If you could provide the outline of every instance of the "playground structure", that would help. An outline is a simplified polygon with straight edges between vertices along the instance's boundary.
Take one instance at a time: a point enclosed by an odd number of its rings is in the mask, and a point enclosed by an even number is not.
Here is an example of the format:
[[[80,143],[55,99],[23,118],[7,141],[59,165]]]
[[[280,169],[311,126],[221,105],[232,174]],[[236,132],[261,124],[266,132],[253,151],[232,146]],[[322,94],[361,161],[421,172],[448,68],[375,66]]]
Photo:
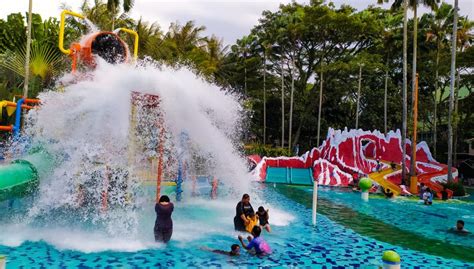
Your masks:
[[[91,175],[92,182],[100,178],[103,182],[100,197],[102,210],[106,210],[109,205],[109,192],[117,192],[117,188],[127,189],[130,185],[130,178],[138,178],[144,186],[156,185],[156,198],[157,202],[162,193],[170,195],[175,194],[177,201],[181,200],[182,186],[184,180],[192,181],[193,194],[203,193],[202,188],[208,188],[207,193],[214,199],[217,195],[218,180],[214,178],[206,181],[199,180],[202,176],[187,175],[187,161],[182,151],[178,156],[178,166],[167,165],[174,160],[165,160],[164,150],[170,151],[185,148],[184,143],[178,147],[166,146],[167,133],[162,110],[160,106],[160,96],[132,91],[131,96],[130,125],[129,131],[128,158],[129,167],[133,167],[132,174],[124,173],[117,167],[111,167],[106,161],[96,160]],[[59,41],[58,45],[61,51],[71,57],[72,64],[71,69],[73,74],[77,75],[78,69],[85,72],[96,67],[97,61],[96,57],[100,57],[110,64],[132,63],[128,47],[117,33],[122,31],[134,36],[134,42],[133,59],[136,60],[138,51],[138,34],[130,29],[120,28],[112,32],[103,31],[92,33],[84,37],[80,43],[72,43],[69,49],[64,48],[65,19],[68,15],[82,19],[86,19],[82,15],[66,10],[61,13]],[[38,186],[41,175],[38,170],[47,171],[53,168],[54,163],[48,152],[42,150],[38,153],[29,152],[19,159],[0,166],[0,201],[27,195]],[[14,126],[0,126],[0,130],[12,131],[16,139],[20,134],[20,125],[21,109],[32,109],[34,104],[39,104],[39,100],[22,98],[17,103],[5,101],[0,103],[0,108],[7,107],[11,116],[11,107],[16,107],[16,121]],[[95,184],[84,182],[77,185],[79,201],[89,194],[85,192],[84,184]],[[114,182],[117,177],[120,173],[126,182]],[[41,158],[33,157],[42,154]],[[107,159],[106,155],[103,159]],[[129,198],[129,194],[125,194]]]
[[[348,187],[354,184],[354,179],[366,175],[376,184],[390,190],[396,195],[410,193],[406,187],[401,184],[401,166],[402,159],[401,136],[399,132],[392,131],[385,135],[377,131],[347,130],[339,130],[329,129],[327,138],[320,147],[313,149],[298,157],[280,157],[274,158],[264,157],[256,167],[255,172],[258,180],[269,183],[280,183],[306,185],[312,185],[313,178],[321,185]],[[416,172],[419,182],[424,184],[437,193],[438,198],[443,187],[439,183],[447,182],[447,166],[436,161],[432,156],[426,143],[421,141],[417,146],[416,155]],[[407,152],[411,152],[411,145],[408,140],[405,146]],[[406,167],[410,167],[410,155],[405,160]],[[453,176],[457,181],[457,170],[453,169]],[[448,195],[452,197],[452,191],[448,189]]]
[[[0,131],[5,131],[12,132],[16,138],[19,136],[21,125],[21,115],[22,109],[28,110],[32,109],[41,102],[37,99],[33,99],[25,98],[21,96],[14,96],[20,98],[17,102],[4,100],[0,102],[0,113],[3,114],[3,110],[5,107],[8,117],[12,116],[15,112],[15,123],[10,125],[6,125],[0,126]]]

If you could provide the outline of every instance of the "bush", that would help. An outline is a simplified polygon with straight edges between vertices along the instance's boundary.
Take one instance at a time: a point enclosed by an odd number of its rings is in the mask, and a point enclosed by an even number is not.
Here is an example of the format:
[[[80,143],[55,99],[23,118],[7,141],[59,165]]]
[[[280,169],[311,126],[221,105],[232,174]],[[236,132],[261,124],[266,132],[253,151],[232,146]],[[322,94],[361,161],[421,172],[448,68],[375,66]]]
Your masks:
[[[245,152],[247,155],[251,155],[256,154],[262,157],[266,156],[267,157],[291,156],[290,151],[286,148],[276,148],[261,144],[249,144],[245,146]]]
[[[461,181],[459,179],[457,182],[451,181],[441,184],[444,186],[448,189],[452,190],[453,192],[453,196],[465,196],[466,194],[464,187]]]

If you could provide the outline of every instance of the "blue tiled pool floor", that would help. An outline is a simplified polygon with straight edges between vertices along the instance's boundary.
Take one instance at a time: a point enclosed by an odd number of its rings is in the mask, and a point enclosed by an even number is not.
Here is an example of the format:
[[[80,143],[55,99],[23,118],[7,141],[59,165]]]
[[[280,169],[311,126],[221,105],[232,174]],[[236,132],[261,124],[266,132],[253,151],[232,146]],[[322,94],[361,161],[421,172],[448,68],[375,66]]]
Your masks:
[[[165,247],[150,248],[134,252],[121,252],[105,251],[90,253],[68,250],[59,250],[52,245],[42,241],[32,242],[27,241],[16,247],[0,246],[0,252],[8,255],[8,268],[201,268],[232,268],[236,267],[287,268],[378,268],[381,264],[380,258],[384,250],[394,249],[401,255],[403,268],[472,268],[474,264],[430,255],[378,241],[358,234],[351,230],[332,221],[323,215],[318,215],[316,228],[311,225],[311,210],[270,189],[264,189],[261,195],[270,208],[270,212],[280,210],[290,213],[294,218],[288,226],[274,226],[271,235],[264,232],[264,236],[274,251],[270,257],[258,258],[245,253],[239,257],[232,258],[207,252],[199,249],[202,245],[213,248],[226,249],[232,244],[237,242],[232,222],[233,207],[220,209],[203,207],[203,204],[177,204],[174,215],[175,225],[175,233],[170,244]],[[184,238],[179,234],[190,227],[183,223],[187,221],[198,225],[211,225],[210,232],[193,238]],[[210,224],[202,221],[202,213],[209,216],[216,214],[221,217]],[[219,210],[231,211],[228,215]],[[215,232],[211,227],[216,224]]]

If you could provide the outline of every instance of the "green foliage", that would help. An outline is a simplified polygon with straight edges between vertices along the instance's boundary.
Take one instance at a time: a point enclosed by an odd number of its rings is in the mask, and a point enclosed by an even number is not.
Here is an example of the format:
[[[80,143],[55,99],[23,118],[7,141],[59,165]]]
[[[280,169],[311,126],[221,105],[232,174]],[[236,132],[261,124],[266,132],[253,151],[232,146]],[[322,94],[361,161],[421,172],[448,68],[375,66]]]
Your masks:
[[[320,1],[312,1],[308,4],[292,3],[280,6],[280,10],[263,12],[258,24],[246,35],[233,44],[226,55],[220,72],[225,74],[225,81],[221,84],[229,90],[242,93],[245,98],[246,108],[251,111],[250,131],[259,141],[263,141],[263,106],[266,105],[267,117],[267,142],[280,145],[282,108],[285,114],[285,133],[288,134],[288,126],[291,82],[294,78],[293,138],[292,145],[298,143],[304,147],[315,146],[321,71],[324,75],[321,128],[323,136],[328,127],[339,128],[353,128],[355,123],[359,65],[363,65],[359,126],[364,129],[384,129],[384,105],[383,101],[386,71],[388,78],[387,114],[388,129],[401,129],[402,102],[401,98],[402,66],[403,15],[400,9],[386,10],[372,6],[359,12],[346,4],[338,8],[330,4],[326,5]],[[449,85],[450,55],[450,40],[452,28],[453,7],[445,3],[439,6],[434,6],[438,1],[417,1],[418,5],[423,5],[433,8],[433,13],[425,13],[420,20],[418,40],[419,108],[420,133],[423,140],[432,143],[434,117],[433,112],[436,81],[440,90]],[[458,46],[464,48],[458,52],[458,66],[462,66],[460,87],[473,89],[473,51],[470,46],[473,42],[471,21],[461,17],[458,25],[464,25],[458,33]],[[456,119],[459,124],[459,141],[468,138],[474,133],[471,123],[474,117],[472,108],[468,108],[472,96],[459,101],[459,110]],[[447,98],[437,99],[438,139],[439,152],[443,152],[441,145],[446,144]],[[263,72],[266,72],[266,104],[263,103]],[[408,70],[408,84],[410,90],[412,70]],[[281,106],[280,98],[284,98],[285,108]],[[413,40],[409,38],[408,48],[412,47]],[[409,29],[413,29],[413,21],[409,21]],[[409,116],[412,107],[409,101]],[[408,58],[413,57],[409,49]],[[281,82],[283,78],[283,97]]]
[[[32,39],[30,59],[30,86],[29,97],[35,97],[42,90],[52,85],[56,76],[64,70],[66,57],[60,52],[57,46],[59,27],[59,23],[54,17],[43,21],[41,17],[37,14],[33,14],[32,19]],[[25,73],[26,29],[26,17],[18,13],[9,14],[6,20],[0,20],[0,83],[4,86],[0,93],[2,98],[11,100],[14,95],[21,94],[21,90]],[[70,38],[75,37],[69,29],[65,35]]]
[[[267,145],[259,144],[247,144],[245,148],[245,154],[247,155],[251,155],[255,154],[261,156],[271,157],[288,156],[292,156],[290,151],[286,148],[275,147],[271,147]]]
[[[457,182],[451,181],[443,184],[441,185],[445,187],[448,189],[452,190],[454,196],[465,196],[466,194],[465,189],[461,181],[458,180]]]

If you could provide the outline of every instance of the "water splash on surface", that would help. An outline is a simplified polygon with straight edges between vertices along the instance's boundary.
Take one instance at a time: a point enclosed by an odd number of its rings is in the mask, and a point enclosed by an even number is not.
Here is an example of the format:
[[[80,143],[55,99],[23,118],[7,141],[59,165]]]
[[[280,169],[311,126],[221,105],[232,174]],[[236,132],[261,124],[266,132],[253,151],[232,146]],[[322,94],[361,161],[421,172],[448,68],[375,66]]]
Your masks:
[[[187,160],[187,180],[193,175],[203,174],[219,179],[219,200],[227,195],[237,202],[242,193],[251,191],[246,162],[239,151],[242,119],[242,109],[237,96],[222,91],[217,87],[200,80],[189,70],[176,70],[164,67],[158,68],[152,63],[143,63],[133,66],[123,64],[111,65],[99,60],[96,70],[74,77],[67,75],[59,81],[65,85],[64,92],[49,91],[41,94],[42,106],[28,115],[25,133],[31,139],[30,143],[54,156],[54,167],[47,176],[41,179],[39,190],[25,217],[10,225],[27,225],[24,235],[11,240],[44,240],[60,247],[82,249],[78,245],[58,243],[68,232],[101,242],[101,238],[127,238],[145,246],[152,242],[151,234],[154,218],[153,206],[154,202],[153,196],[143,190],[143,169],[150,169],[149,165],[158,154],[160,141],[158,123],[161,117],[166,131],[163,146],[165,164],[164,180],[175,179],[178,160]],[[141,104],[132,104],[132,92],[159,96],[159,106],[143,109]],[[215,230],[210,228],[215,220],[203,221],[204,229]],[[184,201],[193,201],[190,192],[184,192]],[[235,204],[226,209],[232,216]],[[191,182],[185,180],[184,185],[189,190]],[[36,230],[41,236],[31,236]],[[184,132],[186,136],[185,143],[181,140]],[[185,232],[183,240],[188,238]]]

